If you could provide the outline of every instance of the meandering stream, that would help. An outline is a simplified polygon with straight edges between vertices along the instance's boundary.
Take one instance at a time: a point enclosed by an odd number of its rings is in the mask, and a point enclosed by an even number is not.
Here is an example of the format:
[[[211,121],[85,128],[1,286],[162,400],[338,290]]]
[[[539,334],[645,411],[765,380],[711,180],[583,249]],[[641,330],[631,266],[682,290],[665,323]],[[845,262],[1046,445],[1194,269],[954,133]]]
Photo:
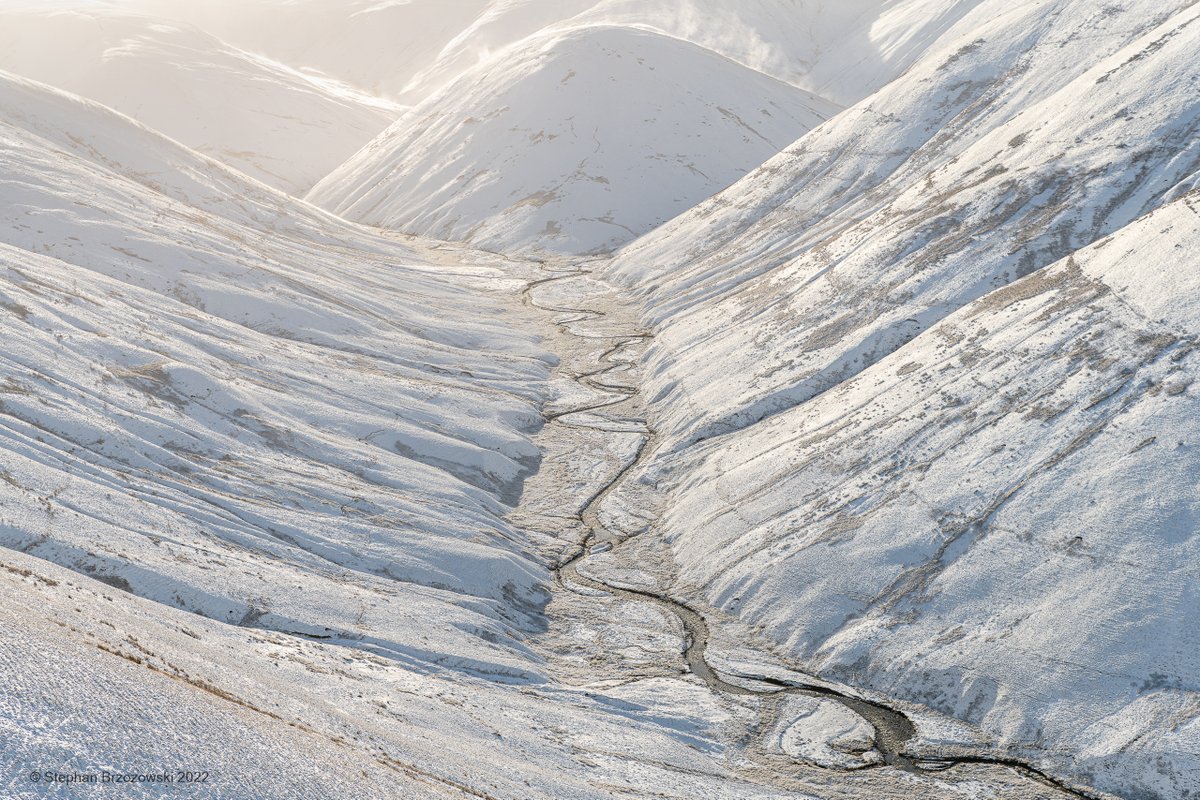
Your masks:
[[[685,633],[683,653],[688,669],[714,692],[736,696],[757,696],[764,701],[762,714],[777,714],[785,697],[795,694],[835,701],[868,722],[874,730],[874,746],[882,758],[858,767],[836,768],[848,772],[887,767],[916,773],[941,772],[967,765],[981,765],[1014,771],[1067,797],[1097,800],[1103,796],[1065,782],[1019,759],[993,755],[915,756],[906,750],[918,732],[911,718],[893,707],[826,685],[784,681],[758,676],[728,676],[749,685],[734,683],[711,667],[706,656],[710,638],[710,624],[703,614],[687,603],[666,594],[604,580],[579,570],[593,552],[613,550],[625,541],[624,535],[605,526],[598,513],[606,500],[654,453],[656,434],[645,418],[621,416],[611,421],[640,429],[641,441],[634,454],[588,500],[578,515],[586,533],[571,555],[555,567],[555,576],[564,591],[580,587],[638,602],[653,603],[678,618]],[[606,338],[614,343],[598,357],[598,368],[571,377],[584,388],[601,394],[603,399],[546,413],[546,422],[575,427],[572,418],[626,404],[638,394],[638,387],[603,381],[605,375],[625,368],[631,361],[618,356],[652,338],[652,333],[635,330],[587,339]],[[542,311],[569,317],[554,322],[570,335],[580,336],[571,329],[583,321],[603,319],[609,313],[603,309],[563,307],[538,302],[534,295],[536,288],[555,282],[587,278],[592,274],[586,269],[562,270],[528,283],[523,292],[526,304]],[[595,430],[595,425],[577,425]]]

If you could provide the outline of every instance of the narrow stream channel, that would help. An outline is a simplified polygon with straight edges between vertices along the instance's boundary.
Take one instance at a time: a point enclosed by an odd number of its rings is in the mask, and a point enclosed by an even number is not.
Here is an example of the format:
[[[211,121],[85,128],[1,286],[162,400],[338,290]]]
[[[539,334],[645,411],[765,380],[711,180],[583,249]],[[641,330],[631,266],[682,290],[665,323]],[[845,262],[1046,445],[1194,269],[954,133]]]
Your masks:
[[[858,767],[827,769],[846,771],[888,767],[913,772],[940,772],[964,765],[984,765],[1011,770],[1067,796],[1089,800],[1102,800],[1102,796],[1072,785],[1022,761],[1002,756],[970,755],[947,757],[926,756],[914,757],[905,751],[916,735],[916,726],[905,714],[886,705],[822,685],[788,682],[769,678],[736,676],[764,685],[761,689],[730,683],[709,665],[706,655],[711,629],[705,617],[691,606],[663,594],[604,581],[580,573],[579,568],[595,546],[605,543],[616,549],[623,541],[620,535],[606,528],[598,515],[602,504],[655,450],[656,434],[645,419],[623,417],[613,420],[642,427],[642,440],[635,454],[583,507],[579,516],[587,533],[574,555],[557,565],[554,571],[559,584],[568,591],[577,586],[639,602],[650,602],[668,611],[680,620],[685,632],[684,657],[690,672],[703,681],[711,691],[736,696],[757,696],[768,702],[764,713],[775,713],[787,695],[794,694],[833,700],[867,721],[874,728],[874,744],[883,761]],[[545,414],[547,422],[572,426],[569,417],[621,405],[636,397],[639,388],[603,382],[602,377],[631,363],[615,359],[624,351],[653,338],[653,333],[638,331],[604,337],[615,343],[600,355],[598,369],[572,377],[582,386],[610,397],[604,400]],[[606,311],[590,308],[566,308],[537,303],[532,294],[537,287],[553,282],[590,277],[590,269],[573,269],[529,282],[522,292],[525,304],[548,313],[572,315],[569,319],[554,322],[570,335],[579,336],[571,331],[571,325],[608,316]]]

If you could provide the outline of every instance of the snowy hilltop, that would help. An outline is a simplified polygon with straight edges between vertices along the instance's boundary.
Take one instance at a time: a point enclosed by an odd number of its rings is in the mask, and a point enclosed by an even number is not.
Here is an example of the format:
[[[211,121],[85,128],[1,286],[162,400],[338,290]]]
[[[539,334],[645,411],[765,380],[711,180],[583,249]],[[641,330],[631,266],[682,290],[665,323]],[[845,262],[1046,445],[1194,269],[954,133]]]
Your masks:
[[[569,253],[606,253],[648,231],[732,183],[836,112],[834,104],[737,64],[695,45],[654,32],[625,27],[591,26],[534,38],[508,54],[500,66],[485,62],[418,105],[315,187],[308,199],[350,219],[413,233],[467,242],[488,250]]]

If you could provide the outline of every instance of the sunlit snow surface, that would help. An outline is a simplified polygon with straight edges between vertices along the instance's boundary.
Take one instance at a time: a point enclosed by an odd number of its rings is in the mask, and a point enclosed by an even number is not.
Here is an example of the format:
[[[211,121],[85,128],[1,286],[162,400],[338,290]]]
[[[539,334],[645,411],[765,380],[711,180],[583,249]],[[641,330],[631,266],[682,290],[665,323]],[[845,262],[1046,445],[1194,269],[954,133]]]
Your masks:
[[[502,64],[482,63],[411,110],[350,160],[326,177],[307,198],[356,221],[508,252],[605,253],[664,222],[731,183],[837,111],[835,104],[735,63],[698,46],[654,32],[615,26],[590,26],[534,37],[506,55]]]
[[[817,130],[729,190],[622,251],[613,272],[640,290],[657,330],[648,377],[666,473],[674,480],[663,525],[687,585],[826,673],[916,700],[975,722],[1002,741],[1060,750],[1044,758],[1110,789],[1172,798],[1200,784],[1195,707],[1200,629],[1196,625],[1197,550],[1196,261],[1200,240],[1195,191],[1200,174],[1200,11],[1192,4],[983,3],[898,80]]]
[[[0,72],[0,750],[6,797],[79,796],[78,787],[34,785],[30,770],[211,770],[208,797],[548,797],[1059,798],[1063,791],[1011,768],[968,763],[939,773],[881,767],[866,719],[836,701],[712,691],[684,658],[687,629],[668,607],[564,581],[553,568],[604,526],[577,573],[680,598],[708,620],[707,665],[735,686],[817,680],[884,701],[913,721],[912,754],[1005,756],[1119,797],[1178,798],[1200,789],[1198,550],[1197,255],[1200,250],[1200,11],[1188,1],[702,0],[252,0],[11,3],[0,8]],[[348,157],[311,197],[355,218],[512,252],[576,254],[541,264],[359,226],[268,187],[300,193]],[[607,262],[578,256],[619,246],[681,211]],[[134,120],[28,79],[32,76],[110,104]],[[527,282],[578,268],[591,274],[526,290]],[[350,154],[402,108],[416,106],[362,152]],[[163,796],[142,785],[121,796]]]

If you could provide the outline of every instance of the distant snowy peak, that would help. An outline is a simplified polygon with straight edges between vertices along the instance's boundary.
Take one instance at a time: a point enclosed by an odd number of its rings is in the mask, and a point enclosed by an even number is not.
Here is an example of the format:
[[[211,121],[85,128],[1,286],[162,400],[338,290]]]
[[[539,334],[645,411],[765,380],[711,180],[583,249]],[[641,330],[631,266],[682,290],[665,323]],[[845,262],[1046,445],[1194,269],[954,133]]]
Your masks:
[[[336,83],[239,50],[187,24],[145,17],[100,6],[53,12],[0,10],[0,68],[83,96],[116,109],[202,153],[218,159],[270,185],[292,193],[301,193],[383,129],[400,109],[365,97]]]
[[[824,0],[491,0],[467,27],[451,40],[434,59],[411,79],[400,96],[407,102],[418,102],[476,64],[496,57],[511,45],[538,32],[567,27],[604,24],[650,28],[709,49],[749,67],[842,104],[854,103],[900,74],[979,0],[842,0],[834,5]]]
[[[369,92],[411,103],[421,102],[479,64],[499,58],[508,48],[531,36],[580,26],[609,25],[650,28],[699,45],[766,74],[846,105],[857,101],[901,73],[963,15],[982,0],[718,0],[212,0],[188,4],[173,0],[114,0],[120,4],[166,17],[186,20],[238,46],[296,66],[312,67]]]
[[[509,252],[599,253],[612,250],[724,188],[836,112],[836,105],[692,44],[648,30],[597,25],[535,37],[516,47],[507,57],[472,70],[416,108],[316,186],[308,199],[357,221]]]
[[[398,96],[415,73],[437,58],[442,49],[496,0],[205,0],[191,3],[178,0],[115,0],[123,5],[165,17],[185,20],[237,46],[298,67],[312,68],[373,94],[389,98]]]

